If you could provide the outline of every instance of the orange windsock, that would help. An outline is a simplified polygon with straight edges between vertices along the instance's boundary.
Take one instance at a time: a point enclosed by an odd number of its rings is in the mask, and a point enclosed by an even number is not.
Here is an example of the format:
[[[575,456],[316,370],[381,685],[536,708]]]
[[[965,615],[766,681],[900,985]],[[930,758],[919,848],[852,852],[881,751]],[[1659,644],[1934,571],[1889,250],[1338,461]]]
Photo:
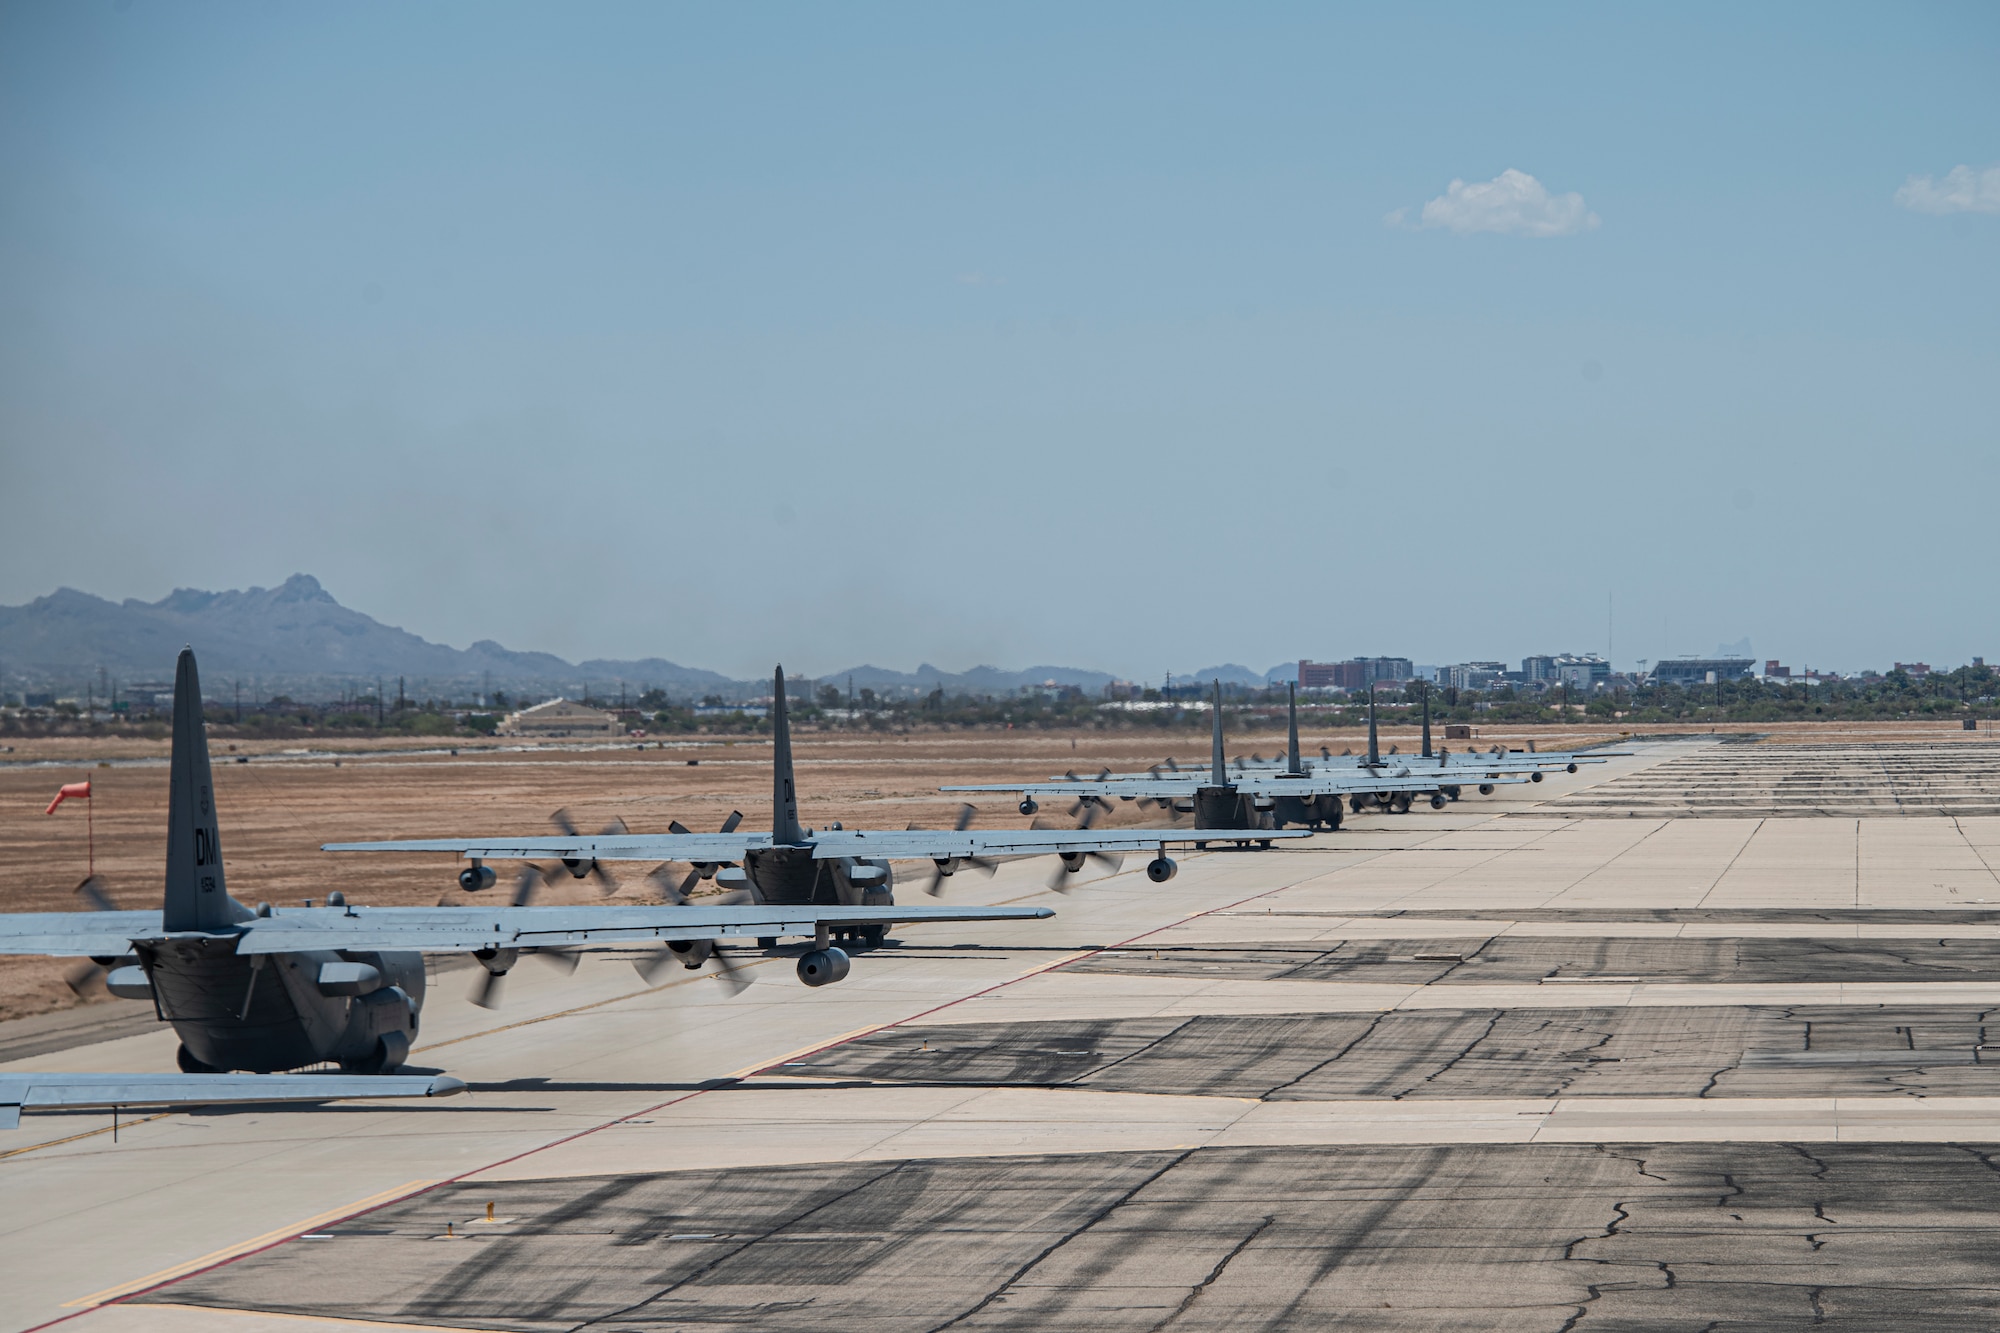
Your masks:
[[[87,781],[63,785],[45,810],[45,815],[53,814],[66,799],[89,799],[91,795],[91,783]]]

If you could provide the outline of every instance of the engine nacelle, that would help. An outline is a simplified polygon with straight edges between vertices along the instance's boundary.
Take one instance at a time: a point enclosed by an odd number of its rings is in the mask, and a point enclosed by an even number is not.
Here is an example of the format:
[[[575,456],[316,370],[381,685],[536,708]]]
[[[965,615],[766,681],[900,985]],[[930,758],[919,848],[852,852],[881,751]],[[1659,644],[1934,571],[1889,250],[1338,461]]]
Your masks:
[[[496,881],[496,874],[492,869],[475,860],[469,867],[459,873],[457,878],[460,888],[467,892],[476,892],[493,887]]]
[[[1164,856],[1158,856],[1147,864],[1146,870],[1149,880],[1156,883],[1163,883],[1172,879],[1178,871],[1176,862]]]
[[[1440,810],[1446,807],[1447,799],[1443,792],[1433,792],[1429,798],[1429,803],[1432,809]]]
[[[797,964],[797,973],[802,983],[810,987],[820,987],[843,979],[849,974],[850,958],[844,951],[834,946],[823,949],[814,949],[801,956]]]
[[[1493,784],[1487,783],[1481,783],[1478,788],[1479,795],[1488,796],[1492,795],[1495,789]]]
[[[1572,762],[1566,766],[1566,773],[1575,774],[1578,770],[1578,766],[1576,763]]]
[[[1079,852],[1066,852],[1060,854],[1060,859],[1067,873],[1077,873],[1082,869],[1085,863],[1087,854]]]
[[[1019,812],[1025,816],[1032,816],[1038,812],[1039,807],[1036,801],[1031,797],[1024,797],[1018,805]]]
[[[596,862],[594,858],[565,858],[561,861],[564,866],[574,878],[583,879],[590,875],[596,868]]]
[[[690,970],[700,969],[713,954],[713,942],[705,940],[670,941],[667,947],[677,956],[684,967]]]
[[[370,963],[351,961],[330,961],[321,964],[316,979],[317,988],[321,994],[331,997],[368,995],[385,985],[381,971]]]
[[[1544,774],[1539,769],[1530,773],[1530,781],[1534,783],[1541,783],[1544,779]]]

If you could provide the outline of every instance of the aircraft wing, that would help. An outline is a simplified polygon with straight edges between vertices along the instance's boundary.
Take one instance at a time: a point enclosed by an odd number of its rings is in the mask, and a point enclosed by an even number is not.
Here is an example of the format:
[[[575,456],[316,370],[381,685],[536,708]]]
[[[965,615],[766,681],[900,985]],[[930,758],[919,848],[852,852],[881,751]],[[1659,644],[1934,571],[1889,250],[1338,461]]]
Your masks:
[[[0,1129],[17,1129],[22,1110],[112,1108],[117,1107],[325,1101],[372,1098],[449,1096],[466,1090],[461,1080],[447,1076],[288,1074],[213,1074],[0,1072]]]
[[[1344,769],[1315,772],[1301,777],[1270,770],[1236,771],[1227,781],[1243,794],[1270,795],[1312,795],[1332,793],[1428,790],[1450,780],[1448,769],[1442,778],[1435,769],[1414,769],[1400,766],[1384,771]],[[943,792],[1002,792],[1041,796],[1152,798],[1160,800],[1190,797],[1212,783],[1208,777],[1148,778],[1034,782],[940,787]]]
[[[1311,836],[1308,830],[1185,829],[1167,826],[1096,829],[938,830],[825,831],[816,835],[815,859],[846,856],[898,859],[934,859],[1100,852],[1106,853],[1157,850],[1170,843],[1221,842],[1245,843]]]
[[[815,936],[819,925],[912,924],[1048,918],[1055,913],[1046,907],[830,906],[812,904],[535,906],[513,907],[498,903],[487,906],[286,909],[236,926],[239,954],[263,954],[318,950],[401,950],[431,953],[460,953],[491,949],[565,947],[592,949],[631,947],[652,942],[744,937]]]
[[[772,836],[769,832],[746,831],[728,834],[706,833],[605,836],[574,836],[552,835],[333,843],[321,845],[322,852],[445,852],[481,860],[529,860],[541,858],[571,860],[644,860],[716,863],[741,861],[748,849],[771,846]]]
[[[56,956],[121,956],[129,952],[134,940],[160,936],[162,932],[162,914],[158,911],[76,911],[48,913],[0,913],[0,954]]]

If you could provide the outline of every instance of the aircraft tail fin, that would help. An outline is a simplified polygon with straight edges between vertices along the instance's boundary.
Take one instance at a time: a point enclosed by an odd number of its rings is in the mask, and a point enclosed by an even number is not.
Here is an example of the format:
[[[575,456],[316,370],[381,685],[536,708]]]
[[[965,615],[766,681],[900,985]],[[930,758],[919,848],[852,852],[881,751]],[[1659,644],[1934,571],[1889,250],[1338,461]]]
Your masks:
[[[1288,731],[1287,772],[1295,774],[1303,773],[1299,739],[1296,693],[1296,682],[1288,685]]]
[[[1212,785],[1218,787],[1227,785],[1226,763],[1224,753],[1222,709],[1222,694],[1218,678],[1214,683],[1214,708],[1212,722]]]
[[[804,831],[799,823],[785,681],[781,664],[774,674],[773,727],[774,800],[773,838],[776,844],[793,844],[804,841]]]
[[[1371,682],[1369,686],[1368,738],[1367,764],[1370,768],[1379,767],[1381,762],[1379,749],[1375,685]]]
[[[1422,738],[1423,744],[1422,757],[1427,758],[1433,757],[1432,735],[1429,706],[1428,683],[1422,687]]]
[[[169,819],[162,925],[168,932],[217,930],[238,918],[226,888],[196,660],[190,647],[182,649],[177,663],[172,725]]]

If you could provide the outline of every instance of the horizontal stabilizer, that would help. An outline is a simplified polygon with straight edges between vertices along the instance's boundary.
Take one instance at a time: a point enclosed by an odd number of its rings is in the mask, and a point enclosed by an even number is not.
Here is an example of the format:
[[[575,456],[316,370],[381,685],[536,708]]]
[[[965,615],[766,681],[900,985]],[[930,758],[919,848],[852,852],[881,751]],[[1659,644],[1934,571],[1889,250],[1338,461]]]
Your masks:
[[[22,1110],[242,1104],[449,1096],[466,1090],[462,1081],[445,1075],[425,1076],[319,1074],[220,1074],[0,1072],[0,1128],[17,1128]]]

